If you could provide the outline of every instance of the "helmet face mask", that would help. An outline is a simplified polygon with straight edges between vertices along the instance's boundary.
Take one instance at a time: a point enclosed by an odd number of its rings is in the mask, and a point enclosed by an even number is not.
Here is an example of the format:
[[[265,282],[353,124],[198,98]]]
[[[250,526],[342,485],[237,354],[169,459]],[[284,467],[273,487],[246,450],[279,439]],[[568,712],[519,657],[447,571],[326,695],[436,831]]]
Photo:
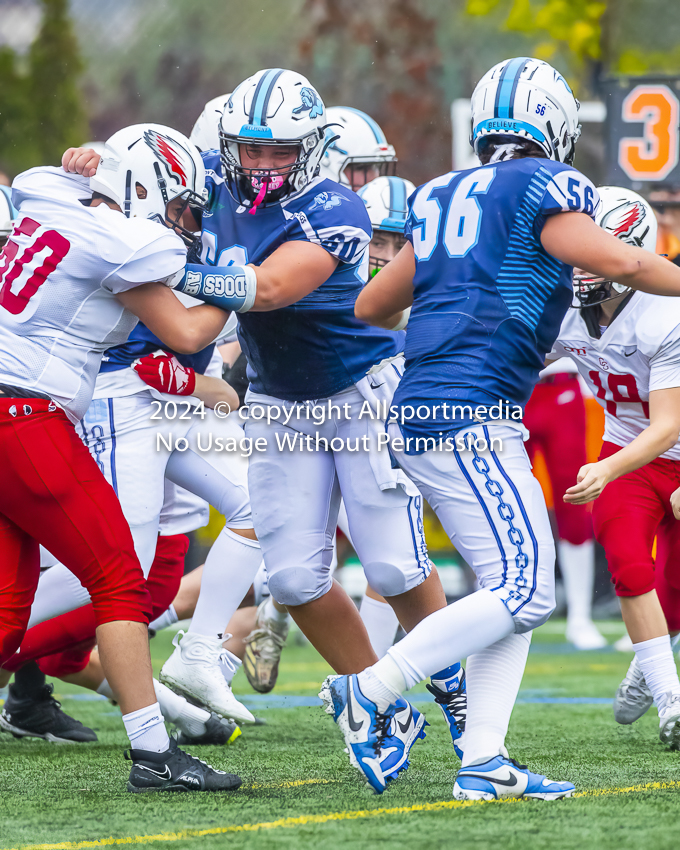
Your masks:
[[[220,131],[220,158],[224,177],[230,192],[236,201],[242,205],[254,205],[260,196],[257,207],[265,207],[279,204],[297,191],[296,185],[300,177],[304,177],[309,164],[309,157],[316,144],[316,140],[312,138],[271,142],[263,140],[245,140]],[[276,167],[248,166],[242,164],[243,149],[251,145],[259,147],[286,148],[297,148],[297,153],[292,163]]]
[[[657,224],[655,215],[649,203],[638,194],[625,188],[605,186],[598,189],[600,203],[596,211],[596,222],[602,229],[626,243],[652,252],[656,250]],[[574,293],[578,303],[573,306],[584,308],[592,307],[616,299],[631,292],[630,288],[613,281],[594,277],[588,273],[578,271],[574,276],[573,283]]]
[[[227,101],[219,126],[221,166],[226,186],[234,199],[242,206],[250,206],[252,213],[260,207],[277,205],[301,192],[318,176],[320,159],[323,153],[327,123],[325,109],[322,100],[306,78],[296,72],[279,69],[265,69],[250,77],[237,87]],[[270,147],[274,149],[297,148],[297,157],[277,168],[274,154],[274,166],[248,165],[244,155],[244,146],[260,149]]]

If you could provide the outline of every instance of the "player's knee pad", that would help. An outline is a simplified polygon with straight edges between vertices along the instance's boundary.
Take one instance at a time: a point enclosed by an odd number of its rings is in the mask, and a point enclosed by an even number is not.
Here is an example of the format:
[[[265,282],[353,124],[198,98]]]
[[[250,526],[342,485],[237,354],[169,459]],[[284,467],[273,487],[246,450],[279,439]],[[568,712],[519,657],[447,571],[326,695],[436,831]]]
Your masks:
[[[332,585],[332,579],[328,570],[318,571],[300,567],[288,567],[269,574],[269,590],[275,601],[282,605],[291,606],[299,606],[313,601],[325,595],[330,589]]]
[[[431,571],[431,563],[419,569],[417,565],[408,568],[390,563],[376,561],[363,564],[364,571],[369,584],[376,592],[385,597],[397,596],[415,588],[425,580]]]

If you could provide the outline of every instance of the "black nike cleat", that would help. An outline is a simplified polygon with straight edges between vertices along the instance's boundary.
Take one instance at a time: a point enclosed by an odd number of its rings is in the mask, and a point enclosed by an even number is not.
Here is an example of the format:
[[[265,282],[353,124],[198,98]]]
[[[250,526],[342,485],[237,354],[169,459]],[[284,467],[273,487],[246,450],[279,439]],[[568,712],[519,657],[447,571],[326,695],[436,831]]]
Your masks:
[[[171,739],[169,750],[162,753],[150,751],[131,749],[125,752],[125,758],[133,762],[127,785],[127,790],[134,793],[140,793],[152,791],[217,791],[234,790],[240,787],[242,780],[238,776],[213,768],[205,762],[179,749],[175,740]]]
[[[17,738],[28,737],[35,737],[56,743],[84,743],[98,740],[95,732],[62,711],[60,703],[52,696],[53,684],[46,684],[31,696],[17,696],[15,685],[10,685],[9,693],[0,718],[0,727]]]
[[[192,736],[182,731],[177,732],[175,739],[180,746],[194,745],[214,745],[221,746],[227,744],[231,744],[242,734],[240,728],[235,722],[221,718],[213,712],[205,723],[206,729],[202,735],[196,736]]]

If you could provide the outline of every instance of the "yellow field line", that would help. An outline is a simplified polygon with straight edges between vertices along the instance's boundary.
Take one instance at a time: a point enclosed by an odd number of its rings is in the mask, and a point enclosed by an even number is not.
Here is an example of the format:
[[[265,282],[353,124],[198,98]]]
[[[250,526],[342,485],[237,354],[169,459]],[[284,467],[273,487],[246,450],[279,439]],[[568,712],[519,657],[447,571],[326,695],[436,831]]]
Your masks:
[[[95,840],[69,841],[54,843],[22,845],[21,850],[81,850],[109,846],[139,845],[157,842],[170,842],[191,838],[243,832],[250,832],[325,823],[335,821],[354,820],[382,816],[460,809],[490,804],[483,801],[462,801],[448,800],[439,802],[419,804],[412,806],[336,812],[314,815],[314,814],[279,819],[274,821],[200,829],[190,829],[146,835],[139,835],[116,838],[112,837]],[[636,793],[675,788],[680,788],[680,781],[658,781],[635,786],[587,790],[574,794],[574,798],[588,798]],[[280,787],[321,781],[325,780],[302,780],[289,783],[282,783]],[[491,805],[523,802],[517,799],[509,798],[491,803]]]

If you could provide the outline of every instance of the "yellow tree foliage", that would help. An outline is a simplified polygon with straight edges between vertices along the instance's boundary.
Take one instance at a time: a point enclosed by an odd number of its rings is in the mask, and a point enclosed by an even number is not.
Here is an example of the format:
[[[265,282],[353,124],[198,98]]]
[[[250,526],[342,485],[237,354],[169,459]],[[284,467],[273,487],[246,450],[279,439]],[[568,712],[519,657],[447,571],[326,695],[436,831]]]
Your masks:
[[[467,0],[466,13],[475,16],[486,16],[500,7],[505,11],[504,29],[523,33],[535,40],[534,55],[549,61],[558,50],[567,48],[579,68],[586,60],[598,60],[601,56],[601,19],[607,7],[607,3],[594,0],[540,0],[536,3],[529,0]]]

